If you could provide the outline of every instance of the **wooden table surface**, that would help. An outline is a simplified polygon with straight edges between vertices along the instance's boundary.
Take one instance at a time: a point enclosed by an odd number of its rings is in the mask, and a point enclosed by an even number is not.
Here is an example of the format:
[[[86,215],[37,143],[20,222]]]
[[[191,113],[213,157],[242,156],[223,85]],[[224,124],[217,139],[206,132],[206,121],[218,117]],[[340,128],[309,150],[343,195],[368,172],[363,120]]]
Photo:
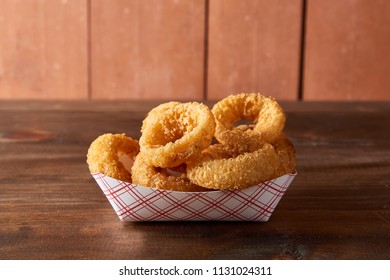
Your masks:
[[[298,175],[282,199],[269,221],[265,223],[245,222],[153,222],[121,223],[89,172],[86,162],[86,153],[90,143],[99,135],[107,132],[124,133],[139,139],[141,122],[147,112],[160,102],[108,101],[63,101],[0,101],[0,259],[390,259],[390,103],[282,103],[287,115],[286,132],[296,146],[298,165]]]

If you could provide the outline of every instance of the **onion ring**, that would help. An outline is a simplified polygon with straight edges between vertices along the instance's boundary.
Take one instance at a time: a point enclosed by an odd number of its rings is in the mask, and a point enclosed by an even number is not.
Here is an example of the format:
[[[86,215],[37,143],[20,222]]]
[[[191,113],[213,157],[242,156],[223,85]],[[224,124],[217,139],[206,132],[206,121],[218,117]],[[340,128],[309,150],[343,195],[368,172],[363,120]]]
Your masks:
[[[102,173],[113,178],[132,183],[131,182],[131,174],[125,167],[123,163],[119,160],[119,156],[123,154],[133,159],[139,152],[139,145],[138,141],[126,136],[123,134],[113,134],[109,133],[100,136],[92,142],[88,150],[87,161],[90,171],[94,173]]]
[[[160,105],[150,111],[144,121],[141,129],[142,135],[140,139],[140,147],[141,151],[145,156],[145,160],[152,166],[167,168],[177,166],[188,161],[193,160],[206,148],[211,144],[215,129],[215,122],[214,117],[210,110],[206,105],[195,102],[184,103],[174,102],[169,102]]]
[[[260,139],[266,142],[270,143],[276,140],[284,129],[286,118],[282,108],[273,97],[267,97],[257,93],[240,93],[242,94],[228,96],[214,105],[212,112],[215,118],[216,124],[215,138],[221,143],[229,145],[236,145],[240,143],[245,143],[255,141],[256,143]],[[243,119],[253,121],[253,125],[242,125],[234,127],[236,123]]]
[[[190,182],[185,173],[182,172],[183,171],[185,172],[185,167],[181,170],[178,167],[176,171],[177,172],[153,166],[148,163],[145,154],[139,153],[136,158],[134,164],[132,168],[132,175],[133,183],[141,186],[160,189],[166,190],[186,192],[203,192],[208,190]]]
[[[264,144],[259,148],[254,145],[249,145],[244,147],[240,145],[232,145],[216,144],[211,146],[202,152],[202,157],[196,161],[187,164],[187,175],[191,182],[206,188],[217,189],[227,189],[231,190],[247,188],[256,184],[273,179],[290,172],[294,172],[295,168],[295,153],[291,143],[283,134],[274,145],[267,143]]]

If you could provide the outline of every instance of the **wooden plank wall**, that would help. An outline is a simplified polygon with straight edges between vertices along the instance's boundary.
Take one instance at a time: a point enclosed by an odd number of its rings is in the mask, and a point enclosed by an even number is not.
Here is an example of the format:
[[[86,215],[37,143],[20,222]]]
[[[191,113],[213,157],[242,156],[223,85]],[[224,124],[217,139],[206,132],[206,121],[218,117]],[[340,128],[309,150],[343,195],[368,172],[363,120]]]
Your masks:
[[[307,8],[305,59],[304,87],[303,96],[305,100],[390,100],[390,1],[384,0],[367,1],[363,0],[334,0],[318,1],[308,1]]]
[[[87,85],[88,81],[87,68],[87,58],[88,52],[87,43],[87,9],[86,0],[25,0],[21,1],[13,0],[0,0],[0,98],[7,99],[87,99]]]
[[[299,77],[301,17],[302,7],[301,0],[293,0],[289,1],[281,0],[272,1],[266,0],[246,0],[242,1],[232,0],[216,0],[210,1],[209,20],[209,37],[207,95],[213,99],[219,99],[229,94],[241,92],[260,92],[266,95],[271,95],[277,98],[295,100],[298,96]]]
[[[162,98],[171,99],[179,97],[183,99],[203,99],[205,10],[205,1],[194,0],[180,1],[173,0],[123,1],[118,1],[114,3],[103,0],[95,0],[91,2],[92,60],[92,97],[113,99],[120,98]]]
[[[89,0],[0,0],[0,99],[206,99],[219,99],[231,93],[258,91],[282,100],[390,100],[390,51],[390,1],[382,0],[371,1],[361,0],[216,0],[121,0],[115,1]]]

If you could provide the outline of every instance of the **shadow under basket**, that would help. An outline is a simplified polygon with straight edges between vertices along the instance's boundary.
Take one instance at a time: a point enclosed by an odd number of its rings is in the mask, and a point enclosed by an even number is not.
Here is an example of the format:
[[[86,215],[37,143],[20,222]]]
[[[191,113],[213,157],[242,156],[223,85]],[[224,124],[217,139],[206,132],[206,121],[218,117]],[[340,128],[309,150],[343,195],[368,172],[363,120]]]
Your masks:
[[[266,181],[245,189],[232,191],[226,190],[214,190],[206,192],[180,192],[163,190],[140,186],[112,178],[100,173],[91,173],[117,214],[120,220],[125,222],[142,221],[245,221],[253,221],[264,222],[268,221],[280,200],[293,180],[296,174],[287,174],[272,180]]]

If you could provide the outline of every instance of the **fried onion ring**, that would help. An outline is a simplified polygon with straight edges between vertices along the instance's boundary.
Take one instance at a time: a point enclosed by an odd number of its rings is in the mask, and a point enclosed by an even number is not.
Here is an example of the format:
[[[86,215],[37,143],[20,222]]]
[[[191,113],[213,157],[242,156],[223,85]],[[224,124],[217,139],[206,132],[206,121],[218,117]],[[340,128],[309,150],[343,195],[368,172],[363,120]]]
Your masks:
[[[216,144],[211,146],[202,152],[202,156],[197,161],[187,164],[187,175],[191,182],[206,188],[217,189],[227,189],[231,190],[247,188],[256,184],[262,182],[276,178],[289,172],[293,172],[295,168],[295,154],[291,144],[287,138],[283,137],[274,144],[265,143],[259,148],[254,145],[243,146],[239,145],[232,145]]]
[[[132,177],[133,183],[142,186],[159,189],[176,191],[189,192],[201,192],[208,190],[190,182],[185,173],[185,166],[183,170],[177,169],[172,171],[162,168],[152,166],[146,161],[146,157],[143,153],[139,153],[136,158],[134,164],[132,168]]]
[[[88,150],[87,161],[90,171],[96,173],[101,173],[116,179],[128,182],[131,182],[131,174],[125,167],[123,163],[119,160],[119,156],[123,154],[133,160],[139,152],[139,145],[138,141],[126,136],[123,134],[113,134],[109,133],[100,136],[92,142]]]
[[[195,102],[184,103],[174,102],[169,102],[160,105],[150,111],[144,121],[141,129],[142,135],[140,139],[140,147],[141,151],[145,156],[145,160],[152,166],[167,168],[177,166],[187,161],[195,159],[201,152],[211,144],[215,129],[215,122],[214,117],[210,110],[206,105]]]
[[[276,140],[284,129],[286,118],[283,110],[273,97],[267,97],[257,93],[243,93],[229,96],[216,103],[212,109],[215,118],[216,124],[215,138],[221,143],[229,145],[236,145],[240,143],[244,143],[261,140],[270,143]],[[253,121],[252,125],[242,125],[235,127],[236,123],[243,119]]]

